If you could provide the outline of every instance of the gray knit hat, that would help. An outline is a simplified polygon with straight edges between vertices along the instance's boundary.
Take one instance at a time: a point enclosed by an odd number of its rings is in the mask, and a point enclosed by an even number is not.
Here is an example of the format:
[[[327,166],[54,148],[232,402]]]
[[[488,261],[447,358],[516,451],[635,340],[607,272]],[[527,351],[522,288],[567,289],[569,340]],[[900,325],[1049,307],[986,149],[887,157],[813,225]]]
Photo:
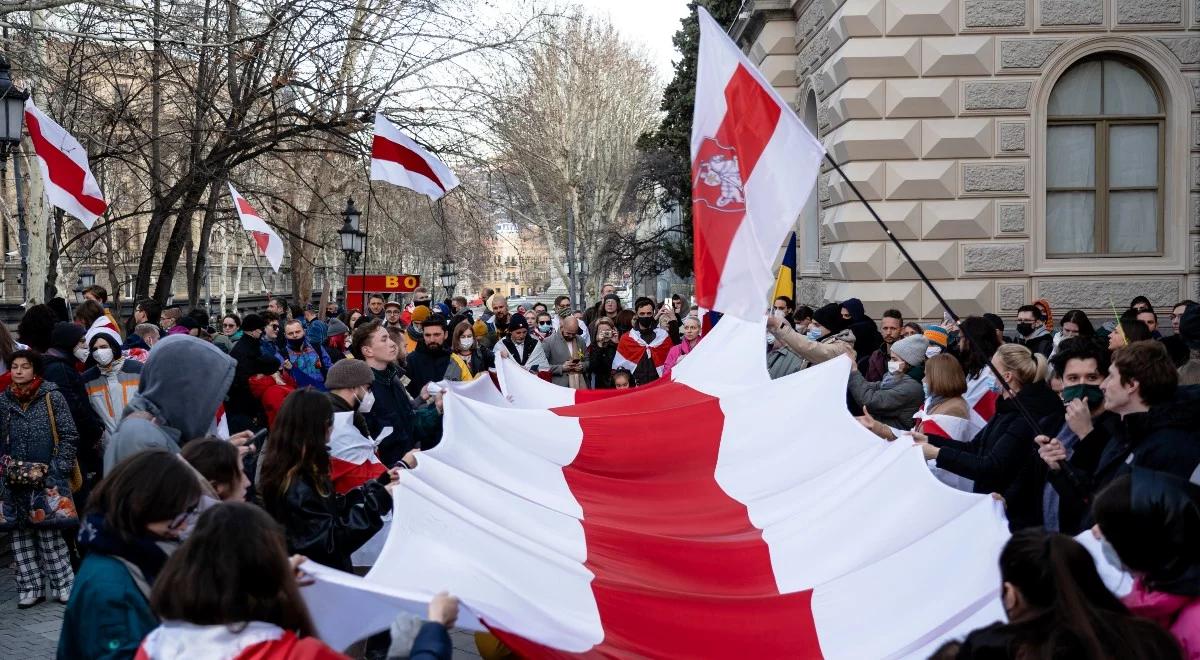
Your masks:
[[[371,385],[374,380],[373,370],[364,361],[351,358],[347,358],[339,361],[328,370],[325,380],[325,385],[328,390],[341,389],[348,389]]]
[[[914,335],[899,340],[892,344],[891,351],[906,363],[911,366],[915,366],[922,365],[926,358],[926,350],[929,345],[929,340],[923,335]]]

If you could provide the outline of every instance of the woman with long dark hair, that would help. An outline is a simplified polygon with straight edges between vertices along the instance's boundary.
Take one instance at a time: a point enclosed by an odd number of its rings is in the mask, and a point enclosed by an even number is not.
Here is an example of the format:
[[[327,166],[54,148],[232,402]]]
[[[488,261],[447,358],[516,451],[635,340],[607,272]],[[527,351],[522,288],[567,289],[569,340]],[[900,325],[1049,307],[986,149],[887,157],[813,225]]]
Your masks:
[[[333,409],[327,395],[312,388],[303,388],[288,395],[271,429],[257,488],[261,494],[264,506],[274,519],[283,525],[290,552],[304,555],[321,564],[348,571],[352,569],[350,555],[383,527],[382,517],[392,509],[392,498],[387,485],[398,472],[396,468],[342,495],[337,494],[331,481],[328,445],[333,423]]]
[[[1070,537],[1060,534],[1048,534],[1040,530],[1026,530],[1015,533],[1004,547],[999,560],[1002,583],[1002,600],[1010,622],[992,625],[972,632],[961,645],[957,655],[960,660],[979,658],[1013,658],[1076,659],[1165,660],[1181,657],[1179,648],[1167,633],[1151,622],[1134,617],[1106,587],[1096,571],[1094,560],[1088,551]]]

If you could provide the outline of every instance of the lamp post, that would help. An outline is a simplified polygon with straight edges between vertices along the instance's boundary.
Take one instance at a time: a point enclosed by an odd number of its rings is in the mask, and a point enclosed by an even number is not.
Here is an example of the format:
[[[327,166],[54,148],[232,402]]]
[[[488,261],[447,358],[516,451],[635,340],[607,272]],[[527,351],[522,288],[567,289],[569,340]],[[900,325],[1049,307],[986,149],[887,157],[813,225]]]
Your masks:
[[[358,260],[365,248],[365,234],[359,230],[359,220],[361,215],[352,198],[347,200],[347,206],[343,213],[344,223],[342,227],[338,232],[341,249],[345,257],[345,278],[348,284],[349,277],[355,270]],[[346,295],[344,304],[349,305],[348,295]]]
[[[15,88],[11,76],[11,68],[6,58],[0,55],[0,181],[6,181],[8,156],[19,146],[21,140],[25,101],[29,96],[28,92]],[[28,270],[28,237],[25,222],[24,202],[21,187],[20,172],[18,168],[15,177],[18,226],[18,234],[21,269],[22,300],[28,300],[27,290]],[[19,167],[19,161],[14,161],[16,167]]]
[[[447,298],[452,298],[458,282],[458,278],[455,259],[451,255],[446,255],[441,264],[440,274],[439,278],[442,286],[445,289]]]

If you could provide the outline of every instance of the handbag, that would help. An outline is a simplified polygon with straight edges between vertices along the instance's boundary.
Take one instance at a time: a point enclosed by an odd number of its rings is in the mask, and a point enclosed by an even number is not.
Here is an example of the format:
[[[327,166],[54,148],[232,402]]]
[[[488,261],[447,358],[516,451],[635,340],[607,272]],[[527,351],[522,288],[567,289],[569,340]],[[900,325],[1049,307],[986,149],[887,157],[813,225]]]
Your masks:
[[[15,460],[10,456],[4,456],[5,481],[10,488],[42,488],[49,470],[49,465],[45,463]]]
[[[63,483],[59,480],[51,478],[44,478],[44,483],[30,495],[29,519],[32,526],[36,528],[56,528],[73,527],[78,525],[78,516],[72,495],[82,483],[82,475],[77,461],[75,460],[68,483]],[[50,395],[47,392],[46,401],[53,440],[53,450],[52,457],[57,457],[60,440]]]

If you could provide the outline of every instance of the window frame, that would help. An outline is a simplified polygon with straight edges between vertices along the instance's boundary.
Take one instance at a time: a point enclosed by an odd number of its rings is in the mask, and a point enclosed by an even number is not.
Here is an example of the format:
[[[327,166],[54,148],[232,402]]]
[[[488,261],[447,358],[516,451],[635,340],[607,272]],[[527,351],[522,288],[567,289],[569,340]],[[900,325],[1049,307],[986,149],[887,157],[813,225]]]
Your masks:
[[[1167,106],[1165,96],[1156,79],[1137,61],[1114,52],[1102,52],[1075,60],[1056,80],[1047,99],[1047,104],[1065,75],[1076,67],[1089,62],[1117,61],[1135,70],[1147,83],[1155,93],[1159,112],[1155,114],[1133,115],[1047,115],[1045,122],[1046,135],[1055,126],[1092,126],[1094,139],[1094,187],[1051,187],[1047,182],[1043,187],[1048,210],[1050,194],[1061,192],[1090,192],[1094,194],[1093,220],[1093,250],[1089,252],[1052,253],[1047,245],[1045,256],[1049,259],[1150,257],[1160,257],[1165,255],[1165,198],[1167,161],[1166,156]],[[1110,134],[1112,127],[1124,125],[1154,125],[1158,129],[1156,186],[1109,186],[1110,173],[1108,165]],[[1152,251],[1126,252],[1109,252],[1111,226],[1109,212],[1110,192],[1139,192],[1154,191],[1156,200],[1156,248]],[[1104,77],[1101,72],[1100,109],[1104,108]],[[1043,167],[1048,170],[1050,155],[1048,149],[1043,155]]]

